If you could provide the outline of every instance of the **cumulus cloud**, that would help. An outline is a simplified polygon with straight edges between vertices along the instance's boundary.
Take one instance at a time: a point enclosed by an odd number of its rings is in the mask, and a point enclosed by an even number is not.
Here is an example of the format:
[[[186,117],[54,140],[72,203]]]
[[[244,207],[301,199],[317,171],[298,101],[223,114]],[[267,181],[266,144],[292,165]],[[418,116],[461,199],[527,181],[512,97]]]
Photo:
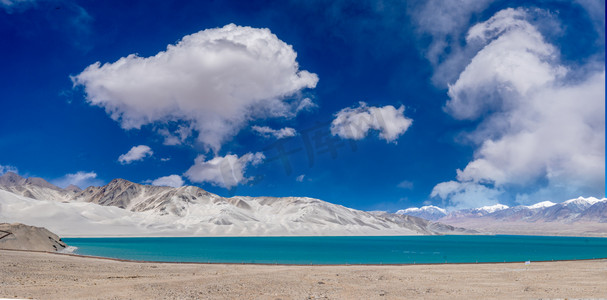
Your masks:
[[[180,145],[185,143],[188,137],[192,135],[193,130],[192,126],[179,125],[175,130],[171,131],[167,128],[161,128],[157,130],[159,134],[164,137],[163,145]]]
[[[88,103],[105,108],[111,118],[119,122],[124,129],[138,129],[147,124],[180,121],[190,124],[198,133],[197,139],[207,148],[217,152],[223,143],[233,136],[251,120],[274,117],[292,118],[297,112],[310,106],[310,100],[299,100],[298,92],[306,88],[314,88],[318,81],[318,75],[299,69],[294,49],[268,30],[230,25],[219,28],[209,29],[185,36],[175,45],[168,45],[167,50],[150,57],[142,57],[132,54],[113,63],[96,63],[89,66],[81,73],[71,78],[76,86],[84,86]],[[169,139],[169,144],[176,141]]]
[[[250,166],[260,165],[266,157],[260,152],[256,153],[248,153],[240,157],[233,154],[229,154],[223,157],[219,156],[209,160],[203,155],[199,155],[195,160],[194,165],[190,167],[184,175],[192,182],[202,183],[207,182],[214,185],[230,189],[235,186],[249,182],[254,178],[245,176],[246,169]]]
[[[413,120],[404,116],[405,107],[401,105],[398,109],[391,105],[380,107],[370,107],[364,102],[359,102],[359,106],[354,108],[345,108],[336,113],[335,118],[331,124],[331,131],[332,135],[347,139],[359,140],[365,138],[370,130],[375,130],[379,131],[379,137],[387,141],[396,143],[397,138],[404,133],[411,125]]]
[[[18,169],[16,167],[8,165],[0,165],[0,175],[2,175],[8,172],[18,173]]]
[[[439,197],[443,199],[449,199],[449,203],[445,203],[444,207],[457,209],[481,207],[487,205],[499,204],[498,198],[502,192],[501,190],[473,182],[467,182],[449,181],[447,182],[440,183],[434,187],[431,193],[431,197]]]
[[[180,175],[176,175],[174,174],[172,175],[160,177],[154,180],[145,181],[148,182],[155,186],[161,186],[176,187],[174,188],[180,187],[184,185],[184,181]]]
[[[454,1],[431,0],[419,2],[408,9],[413,22],[421,36],[429,38],[429,45],[423,50],[425,56],[435,69],[435,71],[432,79],[435,84],[442,87],[456,79],[458,74],[466,65],[477,49],[474,45],[463,45],[458,42],[460,35],[465,32],[472,16],[477,13],[481,12],[490,5],[493,0],[460,0]]]
[[[516,197],[516,201],[533,203],[545,200],[563,199],[585,195],[603,195],[605,187],[605,74],[604,67],[592,66],[589,70],[602,70],[586,72],[586,77],[569,78],[570,69],[560,63],[558,50],[546,41],[536,27],[527,21],[528,11],[521,9],[506,9],[497,13],[487,21],[473,26],[468,32],[467,41],[486,44],[474,57],[455,83],[449,86],[449,98],[444,110],[457,119],[480,120],[480,125],[464,137],[478,146],[473,159],[463,170],[457,170],[457,180],[437,185],[431,195],[447,199],[459,205],[470,202],[464,198],[480,199],[483,194],[486,198],[486,204],[493,204],[496,196],[508,190],[526,190]]]
[[[292,137],[296,135],[297,135],[297,133],[295,129],[287,127],[279,129],[273,129],[267,126],[253,126],[252,129],[253,131],[262,136],[267,138],[272,137],[279,139],[281,139],[287,137]]]
[[[507,9],[499,12],[487,21],[473,26],[469,31],[466,40],[470,42],[490,43],[480,50],[461,74],[456,82],[449,86],[448,92],[450,99],[447,103],[446,108],[451,115],[459,119],[475,119],[485,112],[508,107],[506,101],[527,102],[521,96],[525,97],[543,87],[550,88],[556,79],[565,75],[567,69],[557,64],[558,52],[555,47],[545,42],[543,37],[536,28],[525,20],[526,12],[521,9]]]
[[[296,113],[303,111],[310,111],[318,107],[319,106],[315,103],[309,98],[304,98],[298,105],[296,109]]]
[[[97,178],[97,174],[94,172],[90,172],[78,171],[77,173],[67,174],[60,178],[53,180],[52,183],[62,188],[65,188],[70,185],[74,185],[80,187],[78,188],[84,189],[90,186],[99,186],[103,184],[103,181]]]
[[[139,145],[133,147],[126,153],[119,156],[118,161],[122,164],[129,164],[133,162],[134,161],[140,161],[149,156],[153,156],[153,152],[149,146],[143,145]]]

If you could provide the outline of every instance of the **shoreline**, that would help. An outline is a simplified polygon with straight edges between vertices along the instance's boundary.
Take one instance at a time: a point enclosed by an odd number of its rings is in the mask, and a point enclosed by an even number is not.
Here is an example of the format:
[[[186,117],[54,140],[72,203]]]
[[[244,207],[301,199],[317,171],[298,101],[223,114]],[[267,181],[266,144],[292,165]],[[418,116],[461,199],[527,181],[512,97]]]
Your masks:
[[[122,259],[109,257],[85,255],[70,253],[29,250],[11,249],[0,249],[0,251],[6,251],[39,253],[75,257],[79,258],[105,260],[128,263],[155,264],[175,264],[182,265],[186,264],[201,265],[249,265],[272,266],[296,266],[306,267],[310,266],[314,267],[331,266],[335,267],[362,266],[376,267],[387,266],[424,266],[457,265],[481,265],[485,264],[489,265],[502,264],[519,264],[527,262],[525,261],[484,262],[462,262],[428,263],[400,263],[378,264],[300,264],[278,263],[258,263],[244,262],[240,263],[226,262],[188,262],[166,261],[154,261],[136,260]],[[574,259],[564,260],[533,260],[528,262],[535,263],[568,262],[587,261],[607,261],[607,256],[600,258]]]
[[[413,237],[426,236],[525,236],[548,237],[567,237],[590,238],[607,238],[607,233],[582,233],[565,233],[559,234],[555,233],[549,234],[528,233],[524,232],[514,233],[507,233],[487,231],[484,232],[480,231],[477,233],[467,233],[445,234],[418,234],[414,235],[392,234],[368,235],[198,235],[194,236],[190,235],[110,235],[64,235],[60,237],[68,239],[71,238],[193,238],[234,238],[239,237],[250,238],[254,238],[258,237],[263,238],[286,237],[384,237],[407,236]]]

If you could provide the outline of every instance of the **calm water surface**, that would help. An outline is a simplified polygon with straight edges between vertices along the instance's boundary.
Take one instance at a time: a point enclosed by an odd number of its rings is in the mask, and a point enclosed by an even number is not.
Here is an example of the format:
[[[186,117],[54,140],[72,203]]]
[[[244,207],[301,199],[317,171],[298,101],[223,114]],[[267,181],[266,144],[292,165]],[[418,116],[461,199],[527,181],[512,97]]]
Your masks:
[[[204,237],[126,238],[63,238],[68,245],[77,247],[76,254],[134,260],[184,262],[314,264],[386,264],[495,262],[563,260],[578,259],[607,258],[607,238],[567,237],[523,236],[496,236],[395,236],[379,237],[375,236],[353,237]]]

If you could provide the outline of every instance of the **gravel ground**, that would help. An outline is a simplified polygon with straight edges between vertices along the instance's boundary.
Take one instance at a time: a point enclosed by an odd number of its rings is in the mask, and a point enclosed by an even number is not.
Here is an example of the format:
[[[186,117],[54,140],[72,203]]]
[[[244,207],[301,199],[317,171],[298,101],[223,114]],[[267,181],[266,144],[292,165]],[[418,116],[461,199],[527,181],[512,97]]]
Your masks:
[[[0,250],[0,298],[69,299],[380,299],[417,298],[432,299],[459,298],[463,299],[564,298],[607,298],[607,260],[568,261],[558,262],[532,262],[529,266],[521,263],[425,265],[379,266],[295,266],[153,263],[128,262],[45,253]]]

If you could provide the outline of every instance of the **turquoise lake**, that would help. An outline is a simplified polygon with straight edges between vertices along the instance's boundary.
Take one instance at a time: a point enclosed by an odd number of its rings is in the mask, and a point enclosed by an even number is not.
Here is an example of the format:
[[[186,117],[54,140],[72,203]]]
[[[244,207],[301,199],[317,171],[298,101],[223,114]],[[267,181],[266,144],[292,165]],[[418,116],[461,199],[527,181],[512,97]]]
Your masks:
[[[76,254],[132,260],[176,262],[251,263],[286,264],[386,264],[502,262],[566,260],[581,259],[607,258],[607,238],[528,236],[452,236],[388,236],[340,237],[176,237],[106,238],[66,238],[62,239],[70,246],[77,247]]]

